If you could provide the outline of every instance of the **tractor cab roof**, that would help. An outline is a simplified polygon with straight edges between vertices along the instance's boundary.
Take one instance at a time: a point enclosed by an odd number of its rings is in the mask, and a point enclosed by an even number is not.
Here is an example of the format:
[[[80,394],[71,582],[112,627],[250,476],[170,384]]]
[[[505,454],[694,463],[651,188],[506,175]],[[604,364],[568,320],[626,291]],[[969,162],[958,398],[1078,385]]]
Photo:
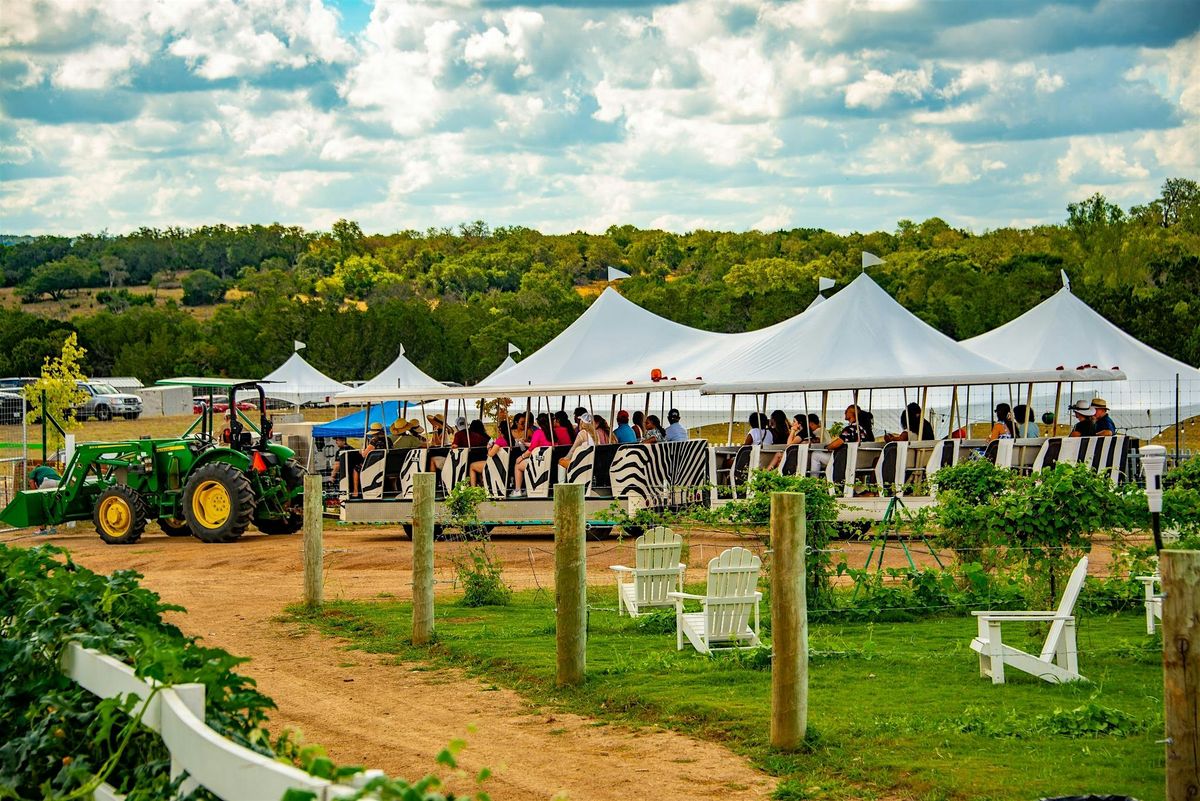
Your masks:
[[[183,386],[201,388],[224,389],[264,384],[283,383],[276,381],[268,381],[256,379],[218,378],[198,377],[179,377],[181,378],[161,379],[156,384],[160,386]]]

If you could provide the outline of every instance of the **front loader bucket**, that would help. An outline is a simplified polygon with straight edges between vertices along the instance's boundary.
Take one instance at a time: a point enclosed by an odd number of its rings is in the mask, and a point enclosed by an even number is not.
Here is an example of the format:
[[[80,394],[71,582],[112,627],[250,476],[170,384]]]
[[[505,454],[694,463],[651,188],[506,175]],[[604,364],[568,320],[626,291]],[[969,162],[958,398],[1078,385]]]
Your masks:
[[[49,503],[54,494],[54,490],[49,489],[29,490],[18,492],[13,499],[0,513],[0,521],[10,526],[17,528],[47,525],[49,521],[48,508]]]

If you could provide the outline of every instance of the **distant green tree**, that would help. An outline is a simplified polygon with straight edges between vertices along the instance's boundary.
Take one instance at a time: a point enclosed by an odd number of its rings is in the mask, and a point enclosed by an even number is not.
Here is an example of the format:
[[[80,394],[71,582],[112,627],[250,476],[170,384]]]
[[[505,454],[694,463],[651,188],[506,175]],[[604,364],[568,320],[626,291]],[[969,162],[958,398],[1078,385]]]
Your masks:
[[[99,270],[95,265],[85,261],[77,256],[69,255],[61,259],[47,263],[35,268],[23,288],[23,296],[28,300],[36,300],[47,294],[53,300],[60,300],[69,292],[95,285],[99,280]]]
[[[212,305],[219,302],[223,299],[225,290],[225,282],[208,270],[201,269],[192,271],[182,279],[183,297],[183,305],[190,306]]]

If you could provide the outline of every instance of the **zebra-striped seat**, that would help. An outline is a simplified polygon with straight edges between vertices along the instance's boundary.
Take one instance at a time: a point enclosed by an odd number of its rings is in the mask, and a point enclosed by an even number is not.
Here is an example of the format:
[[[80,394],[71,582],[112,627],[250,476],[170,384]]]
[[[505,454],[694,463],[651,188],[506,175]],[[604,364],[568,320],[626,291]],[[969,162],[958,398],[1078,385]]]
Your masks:
[[[762,596],[756,589],[761,560],[747,549],[735,546],[709,561],[706,595],[672,592],[668,595],[675,601],[677,629],[677,650],[683,650],[685,637],[702,655],[714,651],[759,646],[759,606]],[[703,611],[696,613],[684,612],[686,600],[699,600]]]
[[[382,499],[384,490],[387,450],[375,450],[365,455],[360,472],[359,484],[362,499]]]
[[[708,443],[704,440],[687,440],[676,442],[622,445],[617,450],[610,469],[610,476],[613,494],[618,497],[640,497],[646,505],[660,506],[700,497],[698,488],[708,482]]]
[[[561,475],[564,482],[581,484],[585,485],[585,494],[590,494],[590,487],[594,472],[596,446],[587,446],[581,448],[572,456],[569,464],[564,468]]]
[[[782,475],[788,476],[805,475],[809,461],[809,445],[805,443],[787,445],[777,471]]]
[[[524,475],[524,484],[528,498],[550,498],[550,491],[552,470],[557,466],[554,457],[554,447],[540,447],[532,450],[526,464]]]
[[[487,457],[484,472],[484,481],[485,487],[490,497],[502,499],[507,497],[511,462],[509,448],[499,448],[496,453]]]
[[[470,448],[450,448],[446,453],[445,460],[439,472],[444,489],[447,493],[459,482],[466,481],[468,477]]]

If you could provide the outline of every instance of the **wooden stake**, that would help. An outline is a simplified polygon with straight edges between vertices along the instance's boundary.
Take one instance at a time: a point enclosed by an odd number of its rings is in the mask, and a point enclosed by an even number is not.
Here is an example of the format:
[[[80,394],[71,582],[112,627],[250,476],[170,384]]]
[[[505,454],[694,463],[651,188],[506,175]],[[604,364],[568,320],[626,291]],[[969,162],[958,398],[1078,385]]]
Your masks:
[[[1166,801],[1190,801],[1200,796],[1200,550],[1163,550],[1160,555],[1163,597],[1162,622],[1164,678],[1164,710],[1166,737]]]
[[[412,595],[412,641],[414,645],[426,645],[432,640],[434,633],[434,513],[435,475],[430,472],[417,472],[413,477],[412,538],[413,546]]]
[[[304,476],[303,546],[304,576],[304,605],[310,609],[321,606],[323,590],[323,493],[320,475],[309,474]]]
[[[774,748],[793,752],[801,746],[806,735],[808,699],[807,609],[805,567],[806,532],[805,497],[802,493],[772,493],[770,524],[772,554],[771,579],[771,603],[773,647],[770,740]]]
[[[557,667],[556,685],[567,686],[583,683],[585,675],[587,609],[586,596],[586,560],[584,498],[584,487],[580,484],[558,484],[554,488],[556,632]]]

